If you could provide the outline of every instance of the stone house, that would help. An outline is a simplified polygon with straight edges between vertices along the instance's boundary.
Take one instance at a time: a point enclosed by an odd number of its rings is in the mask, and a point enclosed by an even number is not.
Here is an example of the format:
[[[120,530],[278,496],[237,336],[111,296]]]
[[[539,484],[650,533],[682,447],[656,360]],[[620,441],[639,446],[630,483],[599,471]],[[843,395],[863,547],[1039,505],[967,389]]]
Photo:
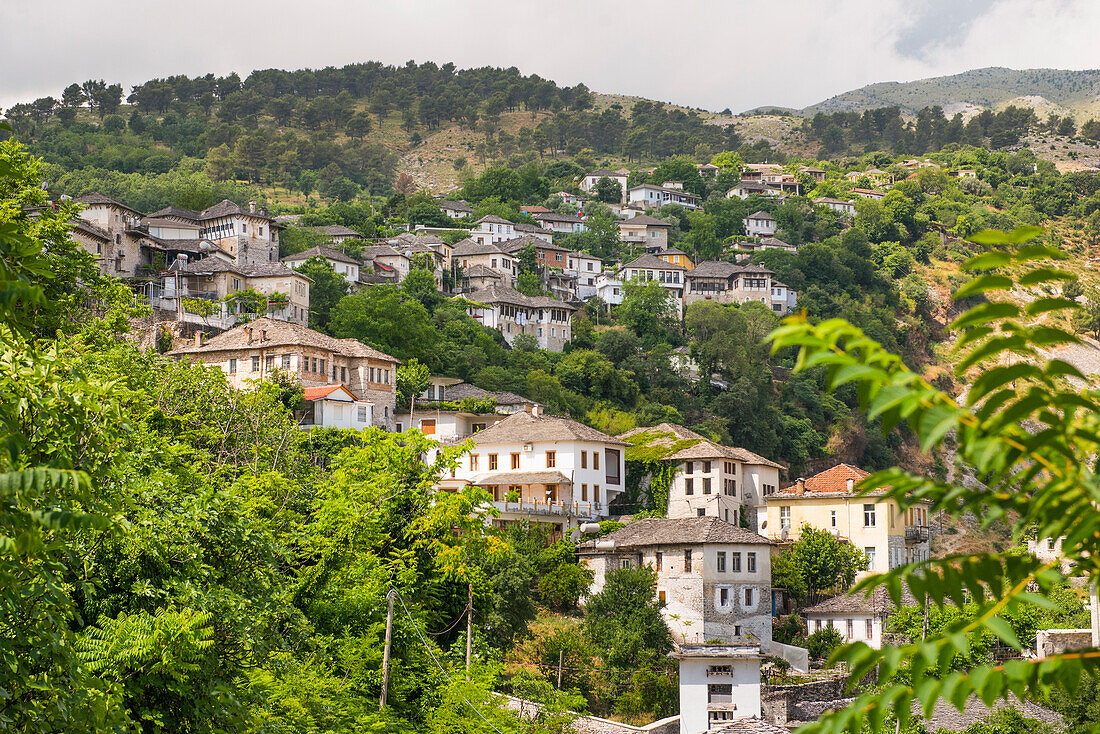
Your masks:
[[[777,224],[775,218],[767,212],[763,211],[757,211],[747,216],[743,221],[745,234],[750,237],[758,237],[771,236],[775,234],[777,229]]]
[[[285,304],[269,310],[267,315],[272,318],[304,325],[308,323],[311,279],[279,263],[239,265],[220,257],[206,257],[200,260],[189,261],[182,256],[161,274],[163,283],[159,293],[151,299],[152,305],[160,310],[176,312],[178,320],[225,329],[234,326],[238,321],[240,310],[233,304],[223,302],[226,298],[241,291],[253,290],[266,296],[278,295],[285,296]],[[211,302],[220,301],[214,314],[206,314],[188,310],[186,299],[194,299]]]
[[[532,216],[544,229],[548,229],[556,234],[568,234],[582,232],[586,231],[587,229],[582,217],[574,214],[560,214],[552,212],[537,213]]]
[[[767,520],[761,529],[780,542],[797,542],[800,528],[805,524],[828,532],[864,551],[868,561],[868,569],[860,575],[883,572],[905,564],[930,558],[929,503],[921,502],[903,511],[897,501],[883,495],[882,491],[864,495],[856,492],[855,485],[870,473],[848,464],[839,464],[809,478],[797,480],[794,484],[765,497],[767,505]]]
[[[576,307],[572,304],[548,297],[535,297],[527,296],[505,285],[492,285],[468,295],[468,313],[486,327],[500,331],[508,343],[512,344],[519,334],[533,335],[542,349],[560,353],[570,338],[572,317]]]
[[[715,517],[689,517],[685,518],[647,518],[635,521],[595,540],[586,541],[578,546],[579,559],[595,574],[588,594],[598,593],[604,586],[608,572],[618,568],[648,566],[656,573],[656,594],[663,606],[662,613],[675,640],[684,643],[702,643],[717,639],[725,643],[760,644],[770,642],[772,633],[771,589],[771,540]]]
[[[453,219],[463,218],[473,213],[473,207],[463,200],[455,201],[443,199],[438,202],[439,207],[444,214]]]
[[[392,431],[394,427],[396,369],[400,361],[353,339],[336,339],[308,328],[301,324],[267,318],[260,318],[205,340],[202,334],[197,335],[195,344],[170,352],[169,356],[217,366],[225,373],[230,384],[239,389],[247,388],[253,381],[267,379],[276,370],[295,376],[305,388],[342,384],[357,400],[373,403],[373,424]]]
[[[362,249],[363,265],[360,272],[364,274],[368,272],[391,276],[393,281],[399,283],[403,281],[411,269],[411,260],[407,255],[386,244],[368,246]]]
[[[498,243],[515,238],[517,234],[515,224],[496,215],[488,215],[478,220],[475,227],[470,232],[470,239],[482,245]]]
[[[518,266],[514,256],[503,249],[500,244],[490,242],[484,243],[468,238],[460,241],[454,245],[452,259],[454,267],[460,268],[463,274],[478,266],[486,269],[500,276],[502,285],[510,287],[518,273]]]
[[[684,303],[685,308],[698,300],[712,300],[722,303],[741,303],[756,301],[763,303],[777,313],[786,314],[795,308],[797,294],[775,278],[775,272],[756,264],[740,265],[724,261],[702,261],[685,274]]]
[[[643,249],[647,252],[652,253],[662,251],[668,248],[668,236],[673,224],[644,214],[617,222],[621,241]]]
[[[670,297],[675,304],[677,315],[682,314],[682,301],[684,292],[685,280],[684,276],[687,270],[684,266],[672,264],[654,255],[645,254],[622,266],[618,274],[623,281],[656,281],[669,291]]]
[[[815,206],[823,206],[846,216],[855,216],[855,206],[852,202],[829,197],[823,197],[811,200]]]
[[[541,266],[565,270],[568,263],[567,256],[569,252],[568,248],[530,236],[525,235],[499,244],[500,249],[517,260],[520,251],[528,245],[532,246],[536,253],[536,262]]]
[[[352,240],[365,240],[365,238],[358,232],[344,225],[336,224],[311,227],[310,229],[326,236],[332,245],[338,246],[347,241]]]

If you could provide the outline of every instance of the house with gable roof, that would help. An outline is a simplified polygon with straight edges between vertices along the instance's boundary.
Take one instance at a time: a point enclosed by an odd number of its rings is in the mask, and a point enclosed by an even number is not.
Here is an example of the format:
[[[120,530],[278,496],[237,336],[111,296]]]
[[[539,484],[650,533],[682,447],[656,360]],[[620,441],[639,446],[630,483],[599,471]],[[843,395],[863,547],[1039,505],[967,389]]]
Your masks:
[[[628,186],[629,171],[625,169],[600,169],[585,175],[580,181],[579,186],[583,191],[593,195],[600,179],[605,177],[614,181],[619,185],[621,193],[621,200],[625,200],[625,196]]]
[[[702,261],[685,274],[684,307],[700,300],[714,300],[720,303],[744,303],[750,301],[762,302],[777,313],[786,314],[795,308],[797,294],[775,278],[775,273],[758,264],[737,264],[724,261]]]
[[[330,386],[336,384],[344,386],[358,402],[372,403],[372,424],[390,430],[394,428],[396,369],[401,361],[354,339],[337,339],[308,328],[302,324],[268,318],[259,318],[207,339],[200,331],[193,344],[169,352],[167,356],[215,366],[223,371],[230,385],[238,389],[248,389],[254,381],[268,379],[278,370],[295,378],[306,388]]]
[[[777,223],[774,217],[770,213],[761,210],[748,215],[743,221],[745,234],[750,237],[758,237],[771,236],[775,235],[777,228]]]
[[[320,245],[286,257],[281,260],[282,264],[291,269],[297,270],[308,260],[315,257],[323,259],[352,286],[357,287],[360,280],[360,273],[361,261],[349,256],[341,250],[331,247]]]
[[[553,298],[541,296],[528,296],[502,284],[494,284],[463,297],[468,302],[467,312],[484,326],[499,331],[509,345],[521,334],[535,336],[540,348],[560,352],[571,338],[572,318],[577,306]]]
[[[621,241],[643,249],[647,252],[654,253],[667,249],[669,233],[672,227],[672,223],[643,214],[615,222],[619,230]]]
[[[373,403],[359,399],[345,386],[339,383],[322,386],[303,388],[303,406],[295,415],[303,429],[315,427],[325,427],[363,429],[374,425],[373,416]]]
[[[904,511],[896,500],[886,497],[881,490],[862,495],[855,486],[870,473],[852,465],[842,463],[766,496],[767,510],[766,532],[776,541],[795,542],[803,525],[825,530],[863,550],[868,559],[868,568],[862,575],[884,572],[904,564],[930,558],[929,502],[918,502]]]

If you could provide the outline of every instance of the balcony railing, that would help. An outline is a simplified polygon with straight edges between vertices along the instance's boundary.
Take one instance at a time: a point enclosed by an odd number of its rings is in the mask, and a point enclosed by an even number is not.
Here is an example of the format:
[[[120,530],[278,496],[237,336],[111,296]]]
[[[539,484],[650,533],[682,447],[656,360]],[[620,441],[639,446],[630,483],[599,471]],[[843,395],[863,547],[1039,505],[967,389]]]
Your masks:
[[[514,502],[506,501],[494,501],[493,504],[499,511],[523,514],[568,516],[586,518],[601,517],[604,513],[604,507],[601,503],[587,502],[562,502],[522,499]]]
[[[924,542],[928,540],[930,536],[930,530],[928,526],[905,526],[905,537],[906,541]]]

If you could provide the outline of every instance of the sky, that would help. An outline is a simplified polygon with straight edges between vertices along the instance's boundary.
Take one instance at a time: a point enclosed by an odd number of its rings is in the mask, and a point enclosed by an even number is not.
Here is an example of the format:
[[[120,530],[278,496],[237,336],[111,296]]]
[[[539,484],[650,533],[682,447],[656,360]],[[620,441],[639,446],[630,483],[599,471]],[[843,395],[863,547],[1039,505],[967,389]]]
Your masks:
[[[845,91],[878,81],[905,81],[984,67],[1100,69],[1100,47],[1093,38],[1100,23],[1100,4],[1094,0],[719,0],[556,0],[253,0],[0,0],[0,108],[46,95],[58,96],[66,85],[95,77],[129,86],[165,75],[239,72],[243,78],[251,69],[337,66],[371,60],[392,64],[414,61],[454,62],[458,67],[512,66],[568,86],[582,82],[594,91],[633,95],[706,109],[740,111],[764,105],[804,107]]]

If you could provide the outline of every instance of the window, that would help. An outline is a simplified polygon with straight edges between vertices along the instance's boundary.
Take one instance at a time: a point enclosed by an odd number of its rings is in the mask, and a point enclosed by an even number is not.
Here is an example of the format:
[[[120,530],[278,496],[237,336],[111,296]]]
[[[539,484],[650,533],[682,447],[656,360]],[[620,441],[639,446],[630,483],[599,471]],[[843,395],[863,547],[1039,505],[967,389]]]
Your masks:
[[[321,358],[320,362],[319,371],[323,375],[326,371],[326,360]]]
[[[265,366],[268,371],[274,369],[275,359],[274,355],[267,355],[265,359]]]
[[[318,362],[317,358],[312,358],[312,367],[311,371],[315,373],[318,371]]]
[[[357,406],[357,414],[358,422],[363,423],[367,422],[367,410],[366,406]]]
[[[689,548],[684,551],[684,572],[689,574],[692,570],[692,552]]]
[[[685,474],[693,474],[694,465],[693,461],[689,461],[685,463]]]
[[[658,596],[660,604],[664,605],[666,602],[666,590],[658,590]]]
[[[281,367],[285,370],[289,370],[291,365],[291,355],[287,354],[281,355]]]
[[[1056,545],[1056,541],[1055,538],[1049,538],[1047,541],[1047,546],[1048,550],[1054,550]]]
[[[341,365],[340,370],[340,378],[341,382],[346,382],[347,378],[346,377],[346,367]],[[335,365],[334,368],[335,370]]]
[[[663,569],[663,553],[659,551],[655,553],[655,559],[656,571],[661,572]]]
[[[692,496],[694,492],[693,483],[693,479],[689,478],[685,478],[685,495]]]
[[[728,594],[729,590],[726,588],[721,588],[719,591],[719,604],[724,607],[728,605],[729,601]]]
[[[489,471],[496,471],[498,468],[498,454],[488,454],[489,464]]]
[[[611,485],[621,485],[620,466],[620,451],[616,449],[606,449],[607,456],[606,477],[607,483]]]
[[[711,478],[706,476],[703,480],[703,493],[707,495],[711,494]]]
[[[712,461],[704,461],[703,464],[703,473],[710,473],[712,469]]]
[[[868,569],[873,571],[875,563],[875,547],[865,547],[865,552],[868,564]]]
[[[518,470],[520,467],[520,453],[510,453],[511,461],[511,470]]]
[[[597,484],[593,486],[593,501],[598,504],[600,500],[600,485]]]
[[[745,600],[744,605],[747,607],[752,607],[754,602],[753,601],[753,593],[754,589],[750,587],[744,590],[744,598]]]
[[[863,504],[864,526],[867,527],[874,527],[876,524],[876,519],[875,504]]]
[[[471,454],[469,457],[469,467],[470,471],[477,471],[479,467],[479,454]]]
[[[436,431],[436,421],[433,419],[426,419],[421,421],[421,431],[426,435],[434,435]]]
[[[587,501],[588,497],[588,484],[581,484],[581,501]]]
[[[621,562],[621,568],[625,569],[629,569],[631,567],[631,563],[629,559],[623,559]]]
[[[251,359],[251,370],[254,372],[258,372],[260,369],[260,356],[253,356]]]
[[[735,636],[740,637],[742,634],[742,629],[741,625],[735,625]]]
[[[822,620],[818,619],[819,620],[815,620],[815,631],[819,632],[822,631],[823,626],[822,624]]]
[[[581,465],[581,469],[587,469],[587,451],[581,451],[580,455]]]
[[[846,639],[850,640],[854,639],[854,624],[852,619],[846,619]]]
[[[717,572],[722,573],[726,572],[726,552],[719,551],[716,555],[716,566]]]
[[[548,503],[555,502],[558,500],[557,491],[558,484],[545,484],[545,492],[546,498]]]
[[[790,506],[780,506],[780,527],[784,530],[789,530],[791,525]]]
[[[594,470],[600,470],[600,455],[599,451],[592,451],[593,467]]]
[[[869,640],[873,639],[873,619],[869,618],[865,620],[865,625],[866,639]]]
[[[837,512],[834,510],[830,512],[830,519],[831,527],[837,527]]]
[[[706,516],[706,512],[705,508],[697,508],[696,512],[698,517],[704,517]]]
[[[732,555],[732,571],[736,573],[741,572],[741,552],[733,552]]]
[[[756,573],[756,552],[747,552],[747,571],[750,573]]]
[[[546,451],[546,468],[554,468],[556,465],[556,451]]]
[[[377,382],[376,377],[376,369],[372,367],[369,370],[369,382],[373,383]]]
[[[236,374],[237,370],[237,359],[229,359],[229,374],[231,375]]]

